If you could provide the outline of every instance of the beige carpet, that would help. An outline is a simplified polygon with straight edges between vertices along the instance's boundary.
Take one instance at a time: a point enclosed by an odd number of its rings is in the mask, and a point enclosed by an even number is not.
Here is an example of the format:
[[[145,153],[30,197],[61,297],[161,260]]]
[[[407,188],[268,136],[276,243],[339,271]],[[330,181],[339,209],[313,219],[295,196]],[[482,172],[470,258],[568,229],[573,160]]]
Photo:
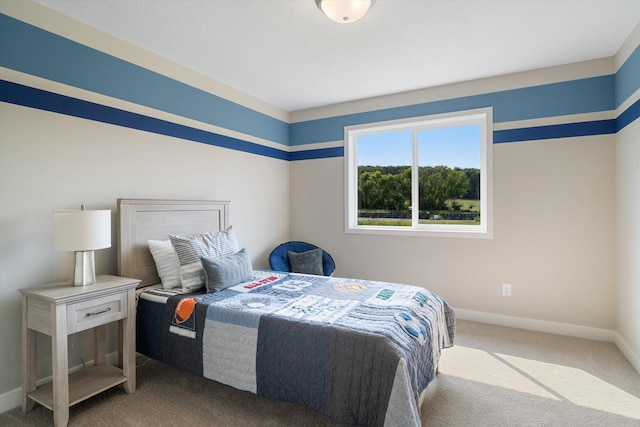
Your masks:
[[[444,351],[438,376],[428,389],[421,413],[423,426],[640,426],[640,376],[613,344],[469,322],[458,321],[456,347]],[[69,426],[330,426],[335,425],[321,415],[294,405],[269,400],[181,372],[142,356],[138,356],[138,391],[130,396],[120,388],[110,390],[71,408]],[[23,415],[19,407],[0,415],[0,426],[46,426],[54,424],[51,412],[37,405],[34,410]]]

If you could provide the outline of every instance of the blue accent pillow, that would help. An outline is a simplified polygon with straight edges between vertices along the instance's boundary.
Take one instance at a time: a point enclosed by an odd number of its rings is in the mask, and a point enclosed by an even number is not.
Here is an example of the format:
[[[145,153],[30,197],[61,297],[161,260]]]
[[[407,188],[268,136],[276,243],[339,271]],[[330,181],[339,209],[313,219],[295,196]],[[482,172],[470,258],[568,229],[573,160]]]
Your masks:
[[[176,252],[180,264],[181,284],[183,290],[192,291],[198,290],[204,285],[205,279],[203,268],[200,257],[217,257],[224,256],[236,253],[240,249],[237,240],[233,227],[229,226],[226,230],[215,232],[206,233],[189,236],[169,235],[172,244]]]
[[[253,273],[252,265],[246,249],[244,248],[239,251],[230,255],[219,257],[202,257],[201,259],[205,274],[205,285],[208,292],[216,292],[238,284],[244,282],[251,280]]]
[[[319,275],[323,275],[322,249],[318,248],[304,252],[298,252],[288,251],[288,257],[290,266],[292,272],[297,273]]]

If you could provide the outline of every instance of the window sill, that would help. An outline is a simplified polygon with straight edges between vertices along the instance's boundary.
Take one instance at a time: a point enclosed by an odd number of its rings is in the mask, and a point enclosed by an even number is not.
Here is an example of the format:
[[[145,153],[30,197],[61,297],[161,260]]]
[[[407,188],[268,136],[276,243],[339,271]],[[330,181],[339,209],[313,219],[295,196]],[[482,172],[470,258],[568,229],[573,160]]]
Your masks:
[[[493,238],[492,232],[485,227],[446,226],[450,229],[437,228],[419,229],[409,227],[357,226],[355,227],[347,227],[344,233],[351,234],[386,235],[398,236],[421,237],[444,238],[468,238],[491,239]]]

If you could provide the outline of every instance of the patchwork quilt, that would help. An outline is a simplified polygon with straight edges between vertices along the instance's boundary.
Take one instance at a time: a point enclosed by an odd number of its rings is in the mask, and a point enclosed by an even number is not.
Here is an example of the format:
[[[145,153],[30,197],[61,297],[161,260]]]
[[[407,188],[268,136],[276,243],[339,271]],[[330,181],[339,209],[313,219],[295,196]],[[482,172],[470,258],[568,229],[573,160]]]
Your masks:
[[[441,297],[422,288],[391,283],[264,271],[255,271],[252,280],[219,292],[168,296],[160,291],[146,291],[140,300],[162,302],[162,330],[157,340],[146,338],[140,316],[153,309],[139,303],[138,334],[143,336],[143,341],[162,341],[161,348],[137,349],[164,362],[219,382],[266,397],[304,405],[344,424],[370,426],[421,426],[418,396],[434,377],[441,350],[453,345],[455,329],[454,311]]]

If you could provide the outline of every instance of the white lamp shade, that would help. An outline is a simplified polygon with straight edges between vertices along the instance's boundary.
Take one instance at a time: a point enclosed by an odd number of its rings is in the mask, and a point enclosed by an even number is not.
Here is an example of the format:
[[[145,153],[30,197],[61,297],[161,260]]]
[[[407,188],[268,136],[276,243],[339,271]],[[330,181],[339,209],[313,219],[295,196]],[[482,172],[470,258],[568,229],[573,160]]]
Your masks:
[[[352,23],[362,18],[366,13],[372,4],[374,0],[315,0],[320,9],[332,20],[339,23]]]
[[[107,248],[111,246],[111,210],[60,210],[54,212],[54,246],[56,251],[86,251]]]

